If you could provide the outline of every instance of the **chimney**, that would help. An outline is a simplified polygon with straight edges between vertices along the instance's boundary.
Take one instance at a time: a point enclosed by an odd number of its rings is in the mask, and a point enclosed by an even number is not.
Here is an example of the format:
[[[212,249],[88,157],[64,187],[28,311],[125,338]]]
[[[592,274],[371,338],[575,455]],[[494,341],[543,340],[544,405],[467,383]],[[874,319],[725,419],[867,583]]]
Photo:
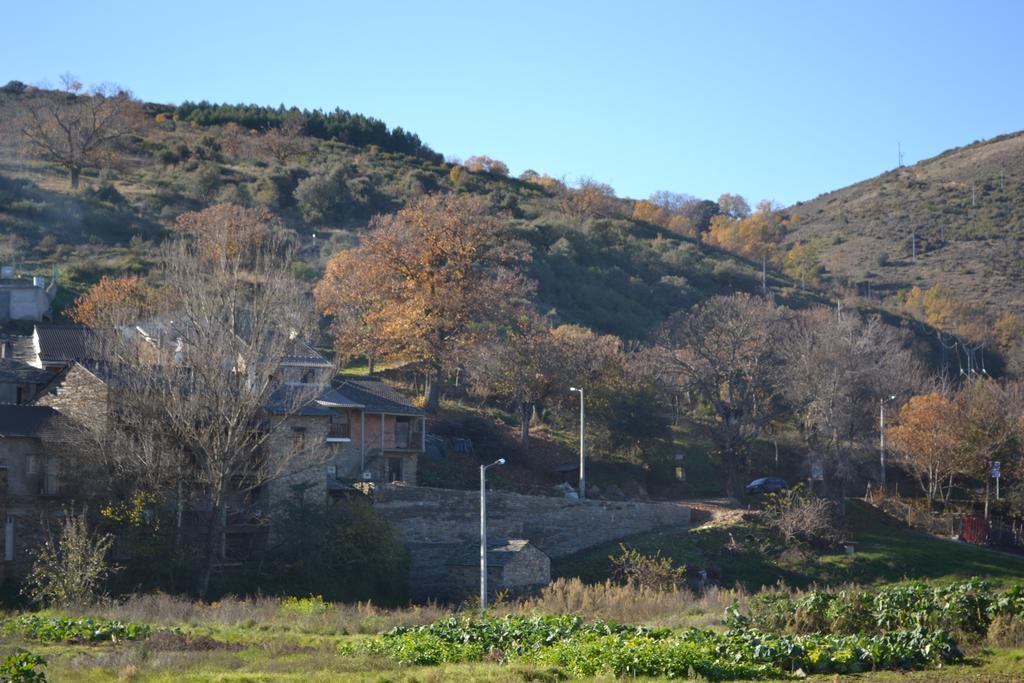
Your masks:
[[[35,276],[33,279],[33,286],[42,289],[46,289],[46,281],[45,277],[39,276]]]
[[[11,357],[12,353],[12,343],[9,341],[3,341],[0,345],[0,359],[6,359]]]

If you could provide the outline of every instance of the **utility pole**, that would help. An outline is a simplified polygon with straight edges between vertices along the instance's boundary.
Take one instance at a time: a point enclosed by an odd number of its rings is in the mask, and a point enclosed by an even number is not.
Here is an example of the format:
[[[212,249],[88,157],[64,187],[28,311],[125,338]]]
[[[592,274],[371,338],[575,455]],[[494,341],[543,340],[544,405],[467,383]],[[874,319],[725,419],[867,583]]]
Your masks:
[[[486,491],[486,470],[492,466],[505,464],[505,459],[501,458],[488,465],[480,465],[480,593],[481,615],[486,612],[488,593],[487,581],[488,577],[487,550]]]
[[[585,445],[584,441],[585,435],[585,420],[584,397],[584,391],[582,387],[570,387],[570,392],[578,392],[580,397],[580,448],[579,477],[578,496],[580,500],[585,499],[586,491],[585,456]]]
[[[902,168],[903,164],[903,155],[901,149],[901,141],[898,141],[898,168]]]
[[[880,418],[879,422],[880,438],[880,487],[884,495],[886,484],[886,469],[885,446],[885,429],[884,425],[885,409],[886,403],[895,399],[896,395],[892,395],[887,398],[884,397],[879,400],[880,406]]]

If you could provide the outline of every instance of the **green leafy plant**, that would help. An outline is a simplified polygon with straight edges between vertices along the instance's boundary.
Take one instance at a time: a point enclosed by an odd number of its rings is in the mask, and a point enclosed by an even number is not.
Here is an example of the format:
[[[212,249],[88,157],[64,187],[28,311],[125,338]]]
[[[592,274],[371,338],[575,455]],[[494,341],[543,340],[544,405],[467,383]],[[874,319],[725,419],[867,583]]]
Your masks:
[[[20,651],[5,657],[0,664],[0,683],[45,683],[47,679],[44,672],[38,669],[46,665],[45,658],[26,651]]]
[[[556,666],[578,677],[602,676],[701,677],[709,680],[777,678],[797,669],[817,673],[853,673],[870,670],[918,668],[962,661],[962,655],[954,640],[944,631],[918,629],[871,635],[839,635],[835,634],[779,635],[751,628],[734,628],[722,633],[694,628],[677,635],[665,629],[658,630],[599,621],[588,623],[575,616],[536,617],[532,618],[511,616],[502,618],[448,618],[422,627],[397,629],[355,647],[408,664],[427,665],[488,660],[506,663],[529,663]]]
[[[97,620],[90,618],[69,619],[28,614],[5,621],[3,625],[3,633],[11,635],[16,635],[26,639],[47,642],[114,642],[122,640],[144,640],[152,634],[152,628],[146,624],[108,620]]]

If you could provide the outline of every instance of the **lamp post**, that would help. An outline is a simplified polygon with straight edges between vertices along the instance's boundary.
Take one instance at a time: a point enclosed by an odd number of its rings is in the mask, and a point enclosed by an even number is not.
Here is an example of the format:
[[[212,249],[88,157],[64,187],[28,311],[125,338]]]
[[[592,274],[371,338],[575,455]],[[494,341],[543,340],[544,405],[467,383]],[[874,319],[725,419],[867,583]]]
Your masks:
[[[505,464],[505,459],[501,458],[490,464],[480,466],[480,591],[481,615],[485,612],[487,604],[487,575],[488,571],[487,560],[487,532],[486,509],[486,470],[492,466]]]
[[[583,388],[570,387],[570,392],[579,392],[580,402],[580,452],[578,497],[582,501],[586,496],[585,452],[585,445],[584,441],[585,427],[584,392]]]
[[[880,486],[884,494],[886,486],[886,471],[885,448],[885,435],[884,428],[885,406],[887,402],[895,400],[896,396],[892,395],[887,398],[885,397],[879,399],[880,409],[879,417],[880,440]]]

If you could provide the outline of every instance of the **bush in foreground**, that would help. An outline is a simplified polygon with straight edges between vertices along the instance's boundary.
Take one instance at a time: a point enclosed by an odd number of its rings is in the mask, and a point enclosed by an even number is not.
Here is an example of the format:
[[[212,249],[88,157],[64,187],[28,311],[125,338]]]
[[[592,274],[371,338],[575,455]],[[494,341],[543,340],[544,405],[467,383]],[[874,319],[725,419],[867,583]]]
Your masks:
[[[3,633],[11,635],[17,635],[26,639],[50,642],[109,642],[121,640],[141,640],[149,637],[153,631],[149,625],[108,620],[97,620],[89,618],[71,619],[28,614],[3,622]]]

